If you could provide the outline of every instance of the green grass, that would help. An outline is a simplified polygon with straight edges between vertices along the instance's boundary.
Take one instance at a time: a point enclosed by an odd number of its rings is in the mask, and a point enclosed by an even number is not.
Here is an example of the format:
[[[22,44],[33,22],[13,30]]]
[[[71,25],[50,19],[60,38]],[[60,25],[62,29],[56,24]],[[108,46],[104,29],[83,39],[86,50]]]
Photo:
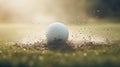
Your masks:
[[[1,43],[0,46],[0,67],[9,67],[7,66],[12,67],[64,67],[68,66],[77,67],[83,66],[92,67],[90,66],[95,67],[93,66],[102,67],[119,67],[120,65],[120,59],[119,61],[120,57],[120,48],[119,50],[120,45],[114,44],[111,46],[104,46],[100,47],[102,46],[96,47],[99,48],[95,50],[93,49],[87,50],[89,49],[84,50],[80,51],[82,50],[70,51],[63,51],[65,52],[57,51],[48,50],[42,51],[32,50],[28,50],[20,48],[17,48],[11,45],[6,45],[8,44]]]
[[[86,26],[82,25],[78,26],[74,26],[70,25],[70,30],[77,31],[85,33],[89,33],[89,35],[94,35],[92,34],[99,36],[105,36],[110,39],[114,40],[115,42],[109,46],[96,46],[97,49],[86,49],[82,50],[68,51],[64,51],[46,50],[41,51],[39,50],[27,50],[23,48],[19,48],[14,46],[10,44],[5,41],[1,40],[0,43],[0,67],[81,67],[79,66],[84,67],[120,67],[120,39],[119,35],[120,33],[119,28],[120,30],[120,24],[108,24],[104,25],[93,25],[95,26],[90,25]],[[13,35],[12,32],[11,35]]]

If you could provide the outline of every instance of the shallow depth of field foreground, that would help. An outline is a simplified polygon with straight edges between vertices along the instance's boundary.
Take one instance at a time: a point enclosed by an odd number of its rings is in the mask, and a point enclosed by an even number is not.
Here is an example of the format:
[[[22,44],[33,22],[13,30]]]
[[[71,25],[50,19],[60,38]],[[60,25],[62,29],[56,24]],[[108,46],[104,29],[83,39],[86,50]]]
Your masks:
[[[47,25],[43,26],[43,27],[40,25],[36,25],[22,26],[24,27],[13,25],[14,26],[8,25],[6,28],[3,24],[0,29],[1,36],[0,47],[0,66],[6,67],[4,66],[15,67],[37,67],[42,66],[51,67],[55,66],[53,67],[59,66],[57,67],[66,66],[98,66],[102,67],[111,66],[109,67],[115,66],[119,66],[120,64],[120,60],[119,62],[120,56],[120,48],[119,50],[120,44],[120,39],[119,34],[120,34],[119,30],[120,28],[120,24],[102,24],[100,25],[96,24],[95,26],[88,24],[90,25],[68,25],[66,24],[70,32],[69,40],[68,40],[66,44],[59,44],[61,45],[55,44],[51,45],[46,43],[45,36],[44,36]]]

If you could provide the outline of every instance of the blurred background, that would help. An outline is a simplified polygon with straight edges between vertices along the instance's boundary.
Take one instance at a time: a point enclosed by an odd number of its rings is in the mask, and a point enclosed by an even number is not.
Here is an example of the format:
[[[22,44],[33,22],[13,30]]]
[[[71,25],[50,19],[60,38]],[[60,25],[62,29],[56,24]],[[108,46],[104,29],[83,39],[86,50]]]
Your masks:
[[[59,21],[67,23],[72,23],[76,24],[81,23],[85,24],[88,23],[104,23],[106,22],[119,23],[120,19],[120,0],[0,0],[0,23],[48,23],[56,21]],[[101,22],[102,21],[104,22]]]

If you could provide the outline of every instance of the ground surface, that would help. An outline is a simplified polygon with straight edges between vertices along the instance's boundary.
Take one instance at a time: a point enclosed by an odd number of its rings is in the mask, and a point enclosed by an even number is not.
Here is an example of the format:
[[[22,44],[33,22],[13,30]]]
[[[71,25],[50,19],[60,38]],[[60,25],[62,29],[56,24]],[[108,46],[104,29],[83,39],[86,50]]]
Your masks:
[[[52,49],[43,50],[29,49],[21,48],[11,45],[14,43],[10,43],[14,41],[16,42],[22,39],[20,42],[27,40],[27,42],[31,42],[37,39],[38,35],[40,35],[38,30],[40,30],[40,32],[44,31],[45,28],[46,30],[47,25],[42,27],[38,25],[39,26],[28,25],[30,26],[22,26],[24,27],[13,25],[15,26],[7,25],[9,26],[3,25],[1,25],[0,28],[0,67],[41,67],[64,67],[68,66],[75,67],[81,67],[79,66],[85,67],[83,66],[92,67],[90,66],[95,67],[119,67],[120,65],[120,30],[120,24],[92,24],[88,25],[68,25],[68,27],[71,33],[70,34],[72,41],[72,43],[79,39],[78,37],[80,36],[84,36],[79,38],[84,39],[87,41],[103,42],[103,40],[108,43],[102,45],[102,44],[95,46],[89,44],[85,46],[92,46],[92,48],[88,49],[89,48],[84,49],[80,50],[82,49],[70,50],[71,51],[66,50],[62,51],[63,50],[50,50]],[[80,44],[79,42],[75,43],[72,45]],[[72,38],[72,35],[75,36]],[[33,36],[35,37],[30,37]],[[29,39],[31,40],[28,40]]]

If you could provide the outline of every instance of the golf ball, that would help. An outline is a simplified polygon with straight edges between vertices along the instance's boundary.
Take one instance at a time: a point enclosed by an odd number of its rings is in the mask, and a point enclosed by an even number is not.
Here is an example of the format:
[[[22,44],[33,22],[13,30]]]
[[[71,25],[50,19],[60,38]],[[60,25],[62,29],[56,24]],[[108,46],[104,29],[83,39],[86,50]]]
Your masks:
[[[48,27],[46,34],[47,42],[50,43],[65,43],[68,39],[69,33],[67,28],[64,24],[57,22],[50,24]]]

